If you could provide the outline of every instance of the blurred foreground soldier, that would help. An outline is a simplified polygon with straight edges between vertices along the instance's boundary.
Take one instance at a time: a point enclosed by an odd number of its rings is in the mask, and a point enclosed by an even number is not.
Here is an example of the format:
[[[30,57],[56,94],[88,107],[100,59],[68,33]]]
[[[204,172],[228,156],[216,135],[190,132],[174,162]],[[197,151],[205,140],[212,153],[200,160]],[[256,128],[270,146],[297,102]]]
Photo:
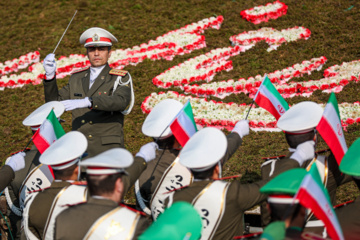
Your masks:
[[[24,204],[24,200],[30,191],[39,190],[50,186],[51,182],[53,181],[53,177],[49,169],[46,165],[42,165],[39,161],[40,153],[34,144],[31,148],[12,156],[8,161],[14,161],[16,157],[16,168],[21,167],[23,160],[24,162],[24,166],[16,172],[12,180],[8,186],[4,191],[4,195],[6,196],[7,205],[9,206],[9,211],[6,213],[10,220],[13,234],[16,239],[20,238],[20,228],[22,215]],[[22,121],[23,125],[31,128],[32,134],[34,134],[45,120],[52,109],[58,119],[64,113],[64,106],[59,102],[53,101],[42,105],[35,110]],[[2,173],[1,171],[0,178],[7,176]],[[4,165],[5,170],[9,168]],[[3,181],[0,181],[3,185]]]
[[[139,235],[149,226],[150,222],[138,212],[118,203],[120,203],[129,186],[125,186],[124,183],[128,182],[130,177],[132,183],[136,180],[142,171],[133,172],[139,167],[132,162],[134,161],[131,153],[124,149],[116,148],[104,152],[92,158],[83,161],[79,164],[86,169],[86,177],[90,194],[91,196],[86,203],[78,204],[70,207],[59,215],[56,220],[55,235],[55,239],[106,239],[111,237],[113,239],[131,239],[135,238]]]
[[[169,203],[180,201],[184,201],[192,203],[203,219],[203,227],[201,239],[232,239],[234,236],[243,234],[244,230],[242,226],[243,218],[243,213],[250,208],[266,199],[266,195],[260,193],[259,190],[268,180],[265,180],[250,184],[242,184],[238,181],[227,182],[213,179],[219,178],[220,172],[220,162],[226,152],[227,146],[227,141],[224,133],[215,128],[207,127],[196,133],[187,143],[180,153],[180,163],[191,170],[194,177],[194,182],[189,186],[175,192],[173,196],[169,198]],[[284,164],[276,169],[273,176],[288,169],[298,167],[302,163],[303,159],[288,159]]]
[[[343,232],[345,239],[358,239],[360,236],[360,197],[358,196],[353,202],[341,207],[334,209],[337,216]],[[353,177],[353,179],[357,186],[360,191],[360,139],[357,139],[351,146],[346,153],[342,160],[340,164],[340,170],[345,173]]]
[[[106,150],[117,147],[124,147],[124,136],[123,132],[124,116],[131,111],[134,101],[134,97],[132,85],[132,80],[130,74],[124,70],[110,69],[108,62],[111,55],[111,45],[119,41],[109,32],[100,28],[95,27],[87,30],[80,36],[80,42],[87,50],[87,55],[91,65],[90,68],[85,68],[73,73],[67,85],[58,91],[56,80],[56,68],[55,55],[51,54],[47,55],[43,63],[46,74],[46,78],[44,81],[45,101],[62,100],[66,111],[72,111],[72,129],[80,131],[86,136],[89,145],[87,151],[89,157],[94,156]]]
[[[197,212],[192,205],[186,202],[177,202],[163,212],[159,217],[138,239],[141,240],[185,240],[195,240],[199,239],[201,235],[202,225],[202,221],[200,216]]]
[[[79,170],[78,163],[80,159],[87,147],[87,141],[84,135],[77,131],[73,131],[66,134],[56,141],[48,148],[43,153],[40,157],[40,162],[50,166],[53,170],[55,179],[50,187],[40,192],[32,192],[26,199],[23,217],[23,228],[27,239],[52,239],[54,227],[54,220],[57,214],[65,209],[65,204],[72,204],[86,200],[86,188],[83,186],[70,185],[78,179]]]
[[[272,176],[275,169],[275,163],[280,164],[290,158],[295,159],[301,157],[301,154],[309,154],[309,156],[314,156],[315,152],[317,137],[316,128],[322,116],[323,110],[319,105],[313,102],[305,101],[293,106],[280,117],[277,123],[277,127],[284,131],[286,140],[289,146],[289,153],[283,158],[279,160],[270,160],[265,162],[262,166],[262,178],[267,179]],[[317,154],[315,158],[311,157],[307,158],[301,167],[309,170],[313,164],[317,165],[321,177],[324,185],[328,190],[333,205],[336,201],[336,188],[342,184],[351,180],[350,178],[340,172],[337,163],[332,153],[329,157]],[[307,218],[308,223],[307,227],[310,227],[309,231],[319,234],[323,231],[323,223],[315,218],[311,212],[310,212]],[[266,202],[261,205],[262,223],[265,227],[270,221],[270,217],[266,207]],[[296,150],[299,145],[307,146],[303,153],[296,153]]]
[[[297,192],[301,184],[301,183],[307,172],[306,169],[298,168],[289,170],[281,174],[274,178],[261,188],[260,192],[264,194],[268,194],[268,206],[271,216],[271,222],[283,221],[285,222],[286,234],[286,239],[301,239],[301,235],[305,225],[306,221],[306,208],[301,205],[298,200],[293,201],[293,197]]]
[[[2,192],[9,184],[15,177],[15,172],[19,171],[25,167],[25,162],[24,157],[27,155],[23,152],[18,152],[20,153],[15,154],[9,158],[9,159],[5,164],[0,170],[0,192]]]
[[[172,121],[183,107],[183,104],[178,101],[171,99],[166,99],[157,104],[144,121],[142,128],[144,135],[151,137],[158,143],[159,149],[156,153],[156,160],[150,163],[146,171],[140,177],[135,186],[137,201],[144,212],[156,219],[158,215],[164,211],[164,201],[170,193],[169,192],[190,184],[193,179],[191,172],[179,163],[178,156],[181,146],[172,133],[169,126]],[[238,149],[242,142],[242,138],[249,134],[249,126],[247,121],[243,120],[237,123],[232,132],[226,137],[227,143],[227,150],[221,161],[221,168],[225,163],[234,153]]]

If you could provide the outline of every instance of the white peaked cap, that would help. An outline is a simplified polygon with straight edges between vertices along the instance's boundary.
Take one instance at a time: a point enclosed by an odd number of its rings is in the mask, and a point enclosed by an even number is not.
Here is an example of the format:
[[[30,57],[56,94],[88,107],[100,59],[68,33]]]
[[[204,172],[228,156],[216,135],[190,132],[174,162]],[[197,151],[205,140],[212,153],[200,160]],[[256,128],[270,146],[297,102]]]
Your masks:
[[[43,152],[39,159],[40,162],[44,164],[49,165],[55,170],[61,170],[69,167],[74,164],[78,162],[81,156],[83,155],[87,148],[88,144],[86,137],[80,132],[76,131],[72,131],[67,133],[52,144]]]
[[[157,138],[162,137],[160,138],[168,137],[172,135],[169,125],[183,107],[182,103],[176,100],[172,99],[165,99],[156,105],[146,118],[142,126],[142,131],[144,135],[151,137]]]
[[[103,175],[114,174],[122,172],[126,174],[125,168],[131,166],[133,162],[133,157],[131,153],[127,150],[123,148],[114,148],[109,150],[108,150],[97,155],[91,158],[89,158],[81,162],[79,165],[86,168],[86,173],[90,175]]]
[[[33,126],[38,126],[42,124],[45,120],[51,111],[52,108],[57,118],[59,118],[63,113],[65,109],[64,105],[61,102],[57,101],[52,101],[44,104],[32,112],[28,117],[23,120],[23,125],[32,127]]]
[[[221,130],[211,127],[206,127],[194,134],[188,141],[184,147],[181,151],[179,156],[180,160],[179,160],[182,165],[192,170],[197,172],[204,171],[212,167],[222,159],[226,152],[227,148],[227,140],[225,134]]]
[[[118,42],[118,41],[115,36],[111,34],[111,33],[104,29],[96,27],[92,27],[94,28],[87,29],[80,37],[80,44],[84,44],[84,47],[93,47],[108,46],[112,46],[113,41],[114,43]]]
[[[282,115],[279,119],[277,123],[277,127],[284,131],[292,133],[303,133],[308,132],[314,129],[318,124],[322,116],[324,110],[319,104],[312,102],[308,101],[304,101],[297,104],[293,106]]]

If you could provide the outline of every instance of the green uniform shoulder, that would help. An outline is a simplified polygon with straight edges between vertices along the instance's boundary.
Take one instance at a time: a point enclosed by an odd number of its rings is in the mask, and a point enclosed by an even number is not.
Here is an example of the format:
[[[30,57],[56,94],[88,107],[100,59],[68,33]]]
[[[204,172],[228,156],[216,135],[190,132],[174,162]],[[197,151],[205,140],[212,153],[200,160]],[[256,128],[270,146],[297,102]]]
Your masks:
[[[109,72],[109,74],[113,75],[122,76],[122,77],[126,75],[128,72],[129,71],[118,69],[111,69]]]

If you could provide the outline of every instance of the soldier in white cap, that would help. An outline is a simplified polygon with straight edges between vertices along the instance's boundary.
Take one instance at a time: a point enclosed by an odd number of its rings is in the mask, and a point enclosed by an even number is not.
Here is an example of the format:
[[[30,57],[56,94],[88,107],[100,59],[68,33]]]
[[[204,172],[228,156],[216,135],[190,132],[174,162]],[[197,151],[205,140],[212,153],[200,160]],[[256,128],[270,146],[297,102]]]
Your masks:
[[[54,217],[63,209],[62,206],[66,204],[70,204],[86,200],[86,188],[81,186],[73,186],[70,184],[78,179],[79,171],[78,162],[79,162],[87,147],[87,141],[84,135],[77,131],[71,131],[60,138],[47,148],[40,157],[40,162],[51,167],[53,171],[55,179],[50,187],[40,192],[36,191],[30,194],[26,199],[26,201],[23,216],[23,221],[24,233],[28,239],[51,239],[53,235],[53,231]]]
[[[150,161],[155,158],[155,154],[151,156],[139,150],[145,158],[136,157],[134,162],[132,154],[125,149],[115,148],[106,151],[94,157],[86,159],[79,164],[86,169],[86,176],[89,192],[91,196],[86,203],[74,205],[62,212],[56,219],[55,234],[55,239],[135,239],[150,225],[149,219],[145,217],[139,212],[123,205],[120,203],[129,188],[139,176],[144,169],[137,166],[139,164],[146,165],[144,161]]]
[[[234,236],[242,234],[244,230],[242,226],[243,218],[243,213],[250,208],[258,204],[266,199],[266,195],[260,193],[259,190],[268,180],[265,180],[250,184],[242,184],[238,181],[227,182],[215,179],[219,178],[221,161],[226,152],[227,146],[227,141],[224,133],[215,128],[207,127],[196,133],[187,143],[180,153],[180,163],[191,170],[194,177],[194,182],[189,186],[176,191],[173,196],[169,198],[168,202],[184,201],[192,203],[203,219],[203,227],[201,239],[232,239]],[[302,163],[303,159],[289,159],[286,163],[281,166],[274,172],[273,176],[288,169],[298,167]]]
[[[85,31],[80,37],[80,43],[83,44],[87,51],[87,55],[91,64],[90,68],[85,68],[75,72],[71,76],[67,85],[59,90],[56,81],[56,65],[54,53],[47,55],[43,63],[46,74],[46,79],[44,80],[45,100],[47,101],[58,100],[63,102],[66,111],[72,111],[72,129],[82,132],[86,137],[88,141],[88,147],[87,152],[89,157],[94,156],[106,150],[116,147],[124,147],[124,136],[123,132],[124,116],[130,112],[134,102],[134,97],[131,76],[126,70],[111,69],[108,63],[111,53],[111,45],[119,41],[109,32],[101,28],[94,27]]]
[[[180,164],[177,158],[180,150],[181,146],[172,133],[169,127],[171,122],[183,107],[183,104],[173,99],[166,99],[157,104],[150,113],[145,120],[142,127],[142,131],[144,135],[151,137],[158,143],[159,149],[156,153],[156,160],[151,162],[135,184],[135,191],[138,203],[143,211],[150,215],[155,219],[164,209],[164,201],[167,196],[169,191],[188,185],[192,182],[193,178],[191,172]],[[242,142],[242,138],[249,134],[249,127],[248,122],[243,120],[238,122],[231,133],[226,137],[228,145],[226,153],[221,161],[223,165],[234,153],[238,149]]]
[[[0,182],[6,187],[4,192],[9,209],[7,213],[11,223],[13,231],[13,236],[20,238],[20,223],[22,216],[22,209],[26,195],[30,191],[48,187],[53,179],[48,168],[41,166],[39,160],[40,154],[35,145],[31,145],[31,149],[27,149],[12,156],[4,167],[0,173],[0,178],[3,178],[11,176],[11,182],[6,184],[1,179]],[[44,121],[52,109],[58,119],[64,111],[64,106],[59,102],[53,101],[42,105],[35,110],[23,120],[23,125],[31,128],[32,133],[33,135]],[[14,167],[15,175],[13,172],[8,166]],[[3,174],[5,170],[7,174]]]
[[[265,162],[262,166],[262,179],[268,179],[274,170],[274,163],[280,164],[290,158],[298,158],[307,155],[315,154],[315,145],[318,135],[316,132],[316,128],[323,114],[323,108],[316,103],[308,101],[304,101],[293,106],[278,119],[277,127],[284,131],[286,140],[289,146],[289,152],[283,159],[277,160],[272,160]],[[351,178],[341,173],[337,163],[332,153],[331,153],[329,157],[322,155],[316,154],[316,157],[310,157],[300,166],[309,170],[313,163],[317,165],[325,187],[327,188],[332,202],[334,205],[336,202],[336,188],[346,182],[351,181]],[[311,227],[304,230],[309,231],[319,234],[323,231],[323,225],[322,222],[316,220],[312,213],[309,213],[307,220],[309,221],[307,227]],[[261,211],[263,224],[266,225],[271,220],[266,207],[265,208],[266,203],[263,203]],[[296,153],[296,149],[302,149],[301,152]],[[318,222],[321,226],[317,226]]]

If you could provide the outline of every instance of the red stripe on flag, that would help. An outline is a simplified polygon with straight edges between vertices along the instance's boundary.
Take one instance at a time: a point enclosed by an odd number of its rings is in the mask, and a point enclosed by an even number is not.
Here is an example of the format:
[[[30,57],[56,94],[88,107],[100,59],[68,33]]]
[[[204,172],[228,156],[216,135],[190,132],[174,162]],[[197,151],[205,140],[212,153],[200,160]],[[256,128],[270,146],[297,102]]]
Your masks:
[[[178,142],[179,142],[181,146],[185,146],[186,142],[189,140],[189,136],[188,135],[184,130],[182,126],[178,121],[178,119],[175,119],[173,123],[170,126],[170,128],[173,134],[176,138]]]
[[[42,153],[51,145],[39,134],[40,130],[40,127],[35,133],[32,138],[34,143],[36,147],[42,155]]]
[[[327,218],[335,213],[329,209],[333,207],[329,205],[329,208],[327,212],[323,212],[321,206],[316,199],[303,188],[300,188],[296,198],[299,199],[300,203],[306,207],[307,208],[311,209],[316,217],[324,222],[325,225],[328,232],[332,239],[336,240],[340,239],[339,235],[330,219],[331,218]]]
[[[333,153],[338,164],[339,165],[345,153],[344,152],[341,144],[339,141],[338,134],[334,132],[332,127],[329,123],[326,118],[322,117],[316,129],[317,129],[322,136],[325,141],[328,145]]]
[[[261,107],[265,109],[271,113],[276,119],[277,120],[279,119],[281,115],[278,112],[275,107],[269,99],[260,92],[259,93],[257,97],[256,96],[255,102]]]

